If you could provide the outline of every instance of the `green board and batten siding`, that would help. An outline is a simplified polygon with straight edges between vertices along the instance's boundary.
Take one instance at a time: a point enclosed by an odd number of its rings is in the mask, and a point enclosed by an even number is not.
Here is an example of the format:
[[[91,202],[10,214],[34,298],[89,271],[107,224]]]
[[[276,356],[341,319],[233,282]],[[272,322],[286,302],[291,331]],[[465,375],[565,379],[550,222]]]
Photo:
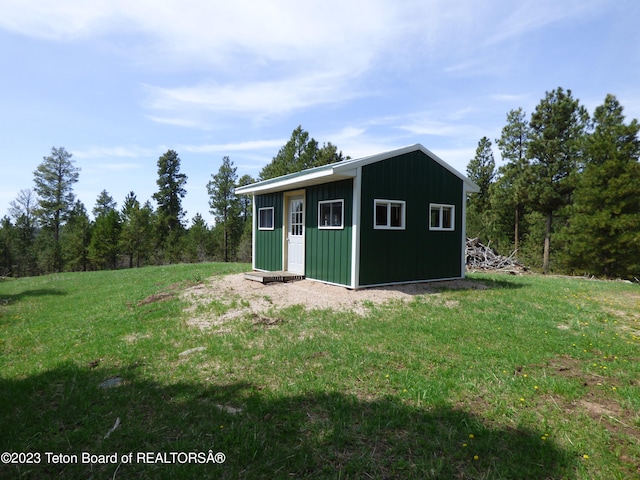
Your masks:
[[[446,278],[457,278],[461,276],[461,244],[463,183],[460,178],[436,162],[430,160],[422,151],[415,151],[394,158],[362,166],[360,265],[359,286]],[[374,199],[401,200],[406,202],[405,230],[375,230],[373,224]],[[429,231],[429,203],[455,205],[455,229],[451,231]]]
[[[305,244],[306,259],[305,264],[305,274],[307,278],[343,285],[351,285],[352,234],[353,214],[353,180],[350,179],[308,187],[306,191]],[[318,229],[318,202],[327,200],[344,200],[344,229]]]
[[[347,286],[351,284],[351,266],[353,182],[351,179],[308,187],[305,192],[305,276],[308,278]],[[258,230],[256,223],[255,258],[255,268],[259,270],[276,271],[283,269],[284,201],[285,192],[255,195],[256,222],[260,208],[274,207],[274,230]],[[318,229],[318,202],[327,200],[344,200],[344,229]]]
[[[417,144],[411,146],[361,159],[339,162],[239,188],[239,193],[254,193],[256,213],[262,207],[274,207],[274,230],[259,230],[254,223],[254,265],[257,270],[274,271],[283,269],[284,235],[283,230],[286,192],[305,191],[305,274],[307,278],[356,288],[369,286],[464,277],[464,198],[466,193],[479,192],[479,187],[459,173],[421,145]],[[375,199],[405,202],[405,229],[374,229]],[[319,201],[344,200],[344,227],[339,229],[318,229],[318,215]],[[454,205],[454,230],[430,230],[430,204]]]
[[[256,214],[253,220],[255,223],[254,267],[259,270],[270,271],[278,271],[283,270],[283,193],[279,192],[254,196]],[[274,207],[274,226],[273,230],[258,230],[257,225],[259,208]]]

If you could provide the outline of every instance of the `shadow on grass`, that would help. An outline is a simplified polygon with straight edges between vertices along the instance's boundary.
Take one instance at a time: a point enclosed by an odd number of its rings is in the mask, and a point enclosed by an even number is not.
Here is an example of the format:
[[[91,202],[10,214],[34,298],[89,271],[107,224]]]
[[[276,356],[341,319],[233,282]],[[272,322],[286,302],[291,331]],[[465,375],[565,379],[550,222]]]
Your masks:
[[[398,291],[408,295],[420,295],[434,293],[439,293],[449,291],[477,290],[500,289],[518,289],[527,287],[529,285],[524,283],[510,281],[506,276],[502,278],[468,278],[453,280],[432,281],[373,287],[363,287],[363,289],[374,291],[376,290],[389,291]]]
[[[11,305],[11,304],[25,299],[31,297],[56,296],[62,296],[67,295],[67,292],[65,291],[53,288],[45,288],[43,289],[38,289],[26,290],[22,292],[14,294],[0,294],[0,305]]]
[[[179,383],[164,385],[143,378],[143,367],[110,371],[105,368],[88,369],[65,363],[51,371],[19,380],[0,378],[0,424],[4,427],[0,439],[0,451],[40,453],[40,464],[18,465],[0,464],[0,478],[66,479],[83,478],[135,479],[144,478],[270,478],[421,478],[573,478],[576,459],[574,455],[541,438],[545,432],[522,429],[505,429],[486,423],[479,416],[444,405],[422,408],[411,407],[394,398],[363,400],[337,392],[312,392],[302,395],[278,396],[264,388],[245,383],[198,385]],[[154,463],[143,463],[137,453],[205,452],[210,450],[226,454],[225,464],[164,464],[153,454]],[[96,464],[82,463],[82,452],[97,455],[118,455],[117,463]],[[105,389],[98,386],[104,379],[120,376],[124,382],[118,387]],[[73,455],[61,464],[51,463],[45,452]],[[129,452],[133,453],[131,463],[120,463]],[[105,438],[118,417],[120,425]]]

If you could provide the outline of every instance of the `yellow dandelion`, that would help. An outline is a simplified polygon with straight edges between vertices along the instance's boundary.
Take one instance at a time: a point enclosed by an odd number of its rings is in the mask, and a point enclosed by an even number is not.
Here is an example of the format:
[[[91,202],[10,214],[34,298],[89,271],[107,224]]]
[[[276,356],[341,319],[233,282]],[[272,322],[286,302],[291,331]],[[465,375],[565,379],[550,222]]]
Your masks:
[[[474,434],[469,434],[469,438],[472,439],[474,438]]]
[[[478,455],[474,455],[473,459],[476,461],[479,460],[479,456]]]
[[[588,459],[589,458],[588,454],[584,454],[582,457],[585,459]]]

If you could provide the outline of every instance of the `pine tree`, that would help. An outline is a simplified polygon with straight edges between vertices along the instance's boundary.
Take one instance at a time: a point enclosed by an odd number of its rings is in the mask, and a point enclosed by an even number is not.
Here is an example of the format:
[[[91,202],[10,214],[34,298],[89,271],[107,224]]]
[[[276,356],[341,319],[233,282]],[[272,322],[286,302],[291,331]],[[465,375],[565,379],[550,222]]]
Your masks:
[[[188,257],[188,261],[193,262],[203,262],[208,260],[211,241],[211,233],[204,219],[200,213],[197,213],[192,220],[192,224],[187,233],[186,250]]]
[[[121,213],[122,222],[122,226],[120,234],[120,249],[123,254],[127,255],[129,269],[134,266],[139,267],[146,262],[147,258],[150,256],[153,243],[153,223],[154,213],[149,201],[142,207],[133,192],[130,192],[125,199]]]
[[[500,139],[496,141],[501,153],[502,159],[506,162],[498,170],[498,178],[492,186],[491,197],[492,210],[495,214],[495,224],[498,229],[503,225],[511,230],[511,243],[515,251],[519,250],[522,233],[522,224],[528,200],[529,182],[529,162],[527,158],[527,149],[529,138],[529,125],[522,108],[508,112],[507,117],[507,124],[502,130]]]
[[[635,119],[626,125],[622,107],[614,95],[607,95],[603,104],[594,111],[594,130],[585,143],[585,163],[575,191],[569,226],[565,232],[569,251],[569,267],[581,272],[611,277],[640,278],[640,140],[638,136],[640,126]]]
[[[250,263],[252,258],[252,197],[248,195],[239,195],[240,209],[240,214],[243,225],[238,248],[237,257],[237,261],[242,262]],[[240,179],[238,183],[239,186],[244,186],[256,182],[250,175],[243,175]]]
[[[51,231],[53,235],[53,250],[51,254],[51,267],[58,272],[62,267],[62,259],[60,249],[60,229],[68,217],[73,207],[75,200],[75,196],[73,192],[73,186],[78,180],[80,169],[74,166],[71,153],[67,152],[63,147],[59,148],[53,147],[49,157],[45,157],[34,173],[35,191],[39,198],[39,207],[36,212],[42,227]]]
[[[337,162],[345,159],[337,147],[329,142],[320,147],[318,143],[314,138],[310,138],[309,133],[298,126],[292,133],[290,140],[282,147],[272,161],[262,169],[259,175],[259,180],[264,180],[300,171],[305,169]]]
[[[483,137],[478,143],[475,157],[469,163],[467,167],[467,176],[480,187],[480,192],[471,196],[468,201],[467,214],[467,228],[469,235],[474,236],[484,237],[490,234],[488,227],[488,214],[490,207],[490,187],[495,176],[495,163],[491,146],[491,142],[487,137]]]
[[[533,208],[545,216],[545,230],[542,268],[546,274],[550,268],[552,224],[554,216],[562,208],[569,204],[575,184],[577,169],[581,159],[581,149],[588,122],[588,114],[585,108],[580,105],[578,100],[573,98],[570,90],[565,91],[560,87],[551,92],[547,92],[545,97],[535,109],[530,122],[531,131],[527,154],[531,162],[531,195]]]
[[[179,255],[179,245],[181,237],[184,232],[183,217],[187,214],[182,209],[182,199],[186,194],[184,187],[188,177],[180,172],[180,159],[174,150],[169,150],[158,159],[158,177],[157,184],[160,190],[153,195],[153,199],[158,203],[157,214],[157,221],[158,247],[164,251],[165,260],[177,259]]]
[[[121,212],[122,226],[120,236],[120,249],[128,258],[128,267],[133,268],[133,261],[139,239],[139,235],[135,224],[138,213],[140,209],[140,204],[134,192],[130,191],[125,198]]]
[[[116,204],[104,189],[97,199],[93,212],[97,215],[89,248],[89,256],[92,262],[99,268],[105,268],[116,269],[119,252],[121,226],[121,221],[119,213],[116,209]]]
[[[210,211],[215,217],[216,223],[216,227],[222,229],[222,238],[223,258],[225,262],[229,261],[236,249],[238,243],[242,225],[240,219],[240,202],[238,198],[235,194],[235,188],[237,180],[236,168],[228,156],[223,157],[221,166],[217,174],[212,175],[212,180],[207,183],[207,190],[210,197],[209,203]]]
[[[77,200],[73,209],[62,231],[62,236],[63,254],[65,259],[66,269],[73,271],[86,271],[90,268],[89,249],[91,242],[93,226],[87,214],[84,204]]]
[[[249,195],[242,195],[238,197],[240,209],[240,214],[243,222],[245,223],[249,221],[251,217],[252,213],[252,197]],[[247,174],[245,174],[240,178],[238,182],[238,186],[244,186],[249,185],[255,182],[254,178]]]
[[[16,254],[14,246],[15,245],[16,231],[14,226],[8,216],[4,216],[0,221],[0,277],[9,276],[13,276],[15,254]]]
[[[16,276],[31,276],[37,274],[37,255],[34,247],[38,226],[35,214],[37,206],[37,199],[34,193],[30,189],[20,190],[16,200],[10,202],[9,214],[13,217],[16,231],[16,265],[13,274]]]
[[[94,218],[96,218],[109,212],[117,208],[117,204],[114,200],[108,193],[106,190],[102,190],[97,199],[94,207],[92,211]]]

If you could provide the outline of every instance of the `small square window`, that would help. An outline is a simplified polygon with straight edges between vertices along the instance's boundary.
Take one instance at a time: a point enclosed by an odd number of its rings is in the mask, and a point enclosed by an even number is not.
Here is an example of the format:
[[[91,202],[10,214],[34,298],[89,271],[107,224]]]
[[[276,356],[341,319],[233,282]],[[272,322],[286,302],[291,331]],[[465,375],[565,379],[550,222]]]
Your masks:
[[[455,206],[442,204],[430,204],[429,226],[430,230],[451,231],[455,229]]]
[[[264,208],[260,208],[258,212],[258,230],[274,230],[274,207],[266,207]]]
[[[322,201],[318,202],[318,229],[340,229],[344,228],[344,200],[338,200]]]
[[[382,200],[376,199],[374,202],[374,229],[405,229],[405,201],[387,200]]]

